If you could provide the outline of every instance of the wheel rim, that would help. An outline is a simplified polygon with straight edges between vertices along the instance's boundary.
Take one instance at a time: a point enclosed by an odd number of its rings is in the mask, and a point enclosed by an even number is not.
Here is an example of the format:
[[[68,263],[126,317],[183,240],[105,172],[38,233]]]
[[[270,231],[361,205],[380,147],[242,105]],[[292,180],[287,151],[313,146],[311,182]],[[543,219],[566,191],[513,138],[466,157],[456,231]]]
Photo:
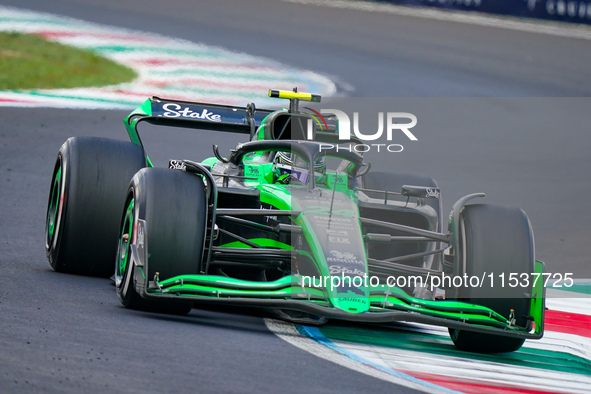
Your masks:
[[[135,240],[134,200],[132,197],[127,206],[121,229],[118,246],[116,269],[117,286],[121,286],[126,274],[128,267],[130,251],[130,246]]]
[[[48,205],[46,220],[46,226],[45,230],[46,236],[46,247],[48,250],[54,246],[56,234],[59,232],[59,226],[61,218],[63,204],[62,177],[62,171],[61,160],[53,178]]]

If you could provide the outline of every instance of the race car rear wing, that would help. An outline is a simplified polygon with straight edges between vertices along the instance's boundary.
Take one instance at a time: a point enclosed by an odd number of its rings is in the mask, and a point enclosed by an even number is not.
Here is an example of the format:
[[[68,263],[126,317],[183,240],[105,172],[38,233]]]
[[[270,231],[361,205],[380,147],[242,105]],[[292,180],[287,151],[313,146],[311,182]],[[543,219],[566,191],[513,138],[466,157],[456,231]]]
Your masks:
[[[246,134],[250,135],[250,140],[252,140],[258,128],[266,117],[277,110],[263,109],[257,109],[254,103],[250,103],[244,107],[164,99],[157,97],[152,97],[146,101],[123,120],[131,142],[143,146],[138,130],[138,125],[142,122],[158,125]],[[352,135],[349,140],[340,140],[337,131],[337,122],[329,116],[322,117],[322,123],[312,114],[304,114],[319,125],[319,131],[313,123],[314,141],[334,144],[352,142],[359,145],[363,142]],[[271,90],[270,94],[276,92],[283,94],[282,98],[289,98],[293,101],[293,97],[311,97],[308,101],[314,101],[314,94],[275,91]],[[295,113],[288,111],[287,115],[300,116],[299,112]],[[290,102],[290,108],[295,108],[294,104]]]
[[[141,141],[137,128],[139,123],[143,122],[158,125],[238,133],[248,134],[252,137],[264,118],[274,110],[257,109],[252,102],[245,107],[230,106],[215,104],[163,99],[158,97],[151,97],[124,119],[124,123],[132,142],[141,145]]]

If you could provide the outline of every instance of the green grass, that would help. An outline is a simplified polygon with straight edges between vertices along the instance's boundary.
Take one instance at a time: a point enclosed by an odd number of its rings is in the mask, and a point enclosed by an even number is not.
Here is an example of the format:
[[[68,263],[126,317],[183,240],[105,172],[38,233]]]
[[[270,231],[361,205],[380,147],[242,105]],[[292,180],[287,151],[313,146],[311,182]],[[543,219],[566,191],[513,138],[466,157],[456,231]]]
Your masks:
[[[98,55],[90,51],[56,43],[35,35],[7,32],[0,32],[0,90],[39,89],[86,87],[95,87],[116,84],[133,80],[137,75],[133,70]]]

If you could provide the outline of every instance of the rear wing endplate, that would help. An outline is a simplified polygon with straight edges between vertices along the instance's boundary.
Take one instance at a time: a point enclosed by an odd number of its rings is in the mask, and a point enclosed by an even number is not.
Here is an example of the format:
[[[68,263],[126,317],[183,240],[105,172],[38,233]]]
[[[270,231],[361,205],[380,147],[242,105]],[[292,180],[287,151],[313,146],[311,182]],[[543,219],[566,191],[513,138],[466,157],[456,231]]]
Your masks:
[[[251,103],[244,107],[163,99],[158,97],[152,97],[146,101],[123,120],[131,141],[136,144],[142,145],[138,130],[139,123],[143,122],[158,125],[237,133],[248,134],[252,137],[258,127],[266,116],[274,110],[256,109],[255,105]]]

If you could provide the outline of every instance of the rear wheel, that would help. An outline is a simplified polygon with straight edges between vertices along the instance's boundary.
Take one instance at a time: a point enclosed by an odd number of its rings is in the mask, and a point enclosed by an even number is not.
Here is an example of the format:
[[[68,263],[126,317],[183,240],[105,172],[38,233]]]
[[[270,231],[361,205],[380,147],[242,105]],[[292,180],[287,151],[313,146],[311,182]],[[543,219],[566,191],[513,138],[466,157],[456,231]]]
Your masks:
[[[82,137],[74,137],[67,140],[59,151],[52,178],[47,209],[45,232],[47,256],[50,264],[56,271],[77,274],[107,277],[112,275],[113,257],[116,250],[119,221],[123,201],[130,180],[137,171],[146,165],[143,148],[133,143],[102,138]]]
[[[479,278],[492,276],[497,282],[492,287],[487,279],[481,287],[468,287],[458,289],[458,298],[463,301],[488,307],[507,318],[513,313],[516,320],[515,325],[525,328],[531,328],[530,306],[531,282],[529,287],[520,287],[526,281],[519,279],[520,286],[512,287],[507,284],[510,273],[518,276],[525,274],[529,279],[529,274],[534,271],[534,250],[533,235],[529,221],[525,213],[520,209],[492,205],[476,204],[465,207],[460,216],[460,226],[462,257],[460,261],[465,267],[456,267],[456,273],[461,276],[464,271],[469,277],[475,276]],[[479,333],[456,329],[450,329],[450,335],[457,348],[468,351],[490,353],[517,351],[522,345],[525,339]],[[503,287],[499,278],[499,274],[504,274],[505,282]]]
[[[143,299],[136,291],[134,280],[135,269],[130,258],[130,245],[138,243],[137,220],[143,220],[146,224],[146,244],[148,260],[148,271],[144,273],[146,281],[152,280],[158,271],[160,280],[186,274],[197,274],[203,257],[206,225],[207,202],[204,184],[200,177],[184,172],[160,168],[145,168],[134,176],[129,187],[126,205],[121,222],[115,276],[117,293],[123,305],[128,308],[176,314],[186,314],[192,309],[192,303],[184,301]]]

